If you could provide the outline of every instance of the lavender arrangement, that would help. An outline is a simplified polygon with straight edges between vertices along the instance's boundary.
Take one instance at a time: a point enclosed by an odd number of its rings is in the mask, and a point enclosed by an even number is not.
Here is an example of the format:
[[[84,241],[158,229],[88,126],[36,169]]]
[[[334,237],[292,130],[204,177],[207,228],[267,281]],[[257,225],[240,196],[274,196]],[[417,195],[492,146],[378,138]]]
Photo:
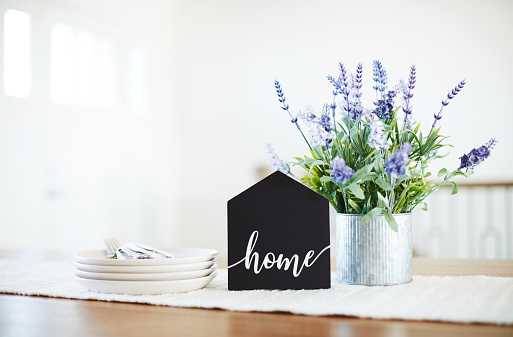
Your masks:
[[[459,175],[469,177],[475,167],[487,158],[497,141],[492,139],[484,145],[460,157],[460,165],[451,172],[444,168],[437,173],[438,181],[427,169],[432,160],[446,157],[437,154],[441,148],[450,145],[443,143],[445,137],[439,134],[438,121],[442,119],[443,110],[465,86],[464,80],[449,92],[438,113],[434,113],[434,121],[428,134],[423,134],[418,123],[414,119],[411,101],[416,82],[416,68],[412,64],[407,80],[389,89],[386,71],[380,61],[374,61],[372,67],[375,96],[374,107],[366,110],[361,104],[363,67],[359,63],[354,74],[349,74],[343,63],[339,63],[339,77],[326,76],[333,87],[331,103],[325,104],[317,116],[311,107],[306,107],[295,115],[291,113],[280,83],[275,80],[275,86],[282,109],[287,112],[309,148],[309,155],[302,158],[296,156],[294,165],[302,166],[307,173],[300,180],[316,192],[327,198],[338,213],[364,214],[362,224],[383,213],[392,230],[397,231],[397,225],[392,214],[410,212],[416,207],[422,204],[422,209],[427,210],[426,198],[444,184],[452,184],[452,194],[458,193],[458,185],[452,179]],[[268,144],[268,153],[275,169],[292,176],[289,163],[280,160],[272,146]],[[395,102],[401,96],[401,106],[396,106]]]

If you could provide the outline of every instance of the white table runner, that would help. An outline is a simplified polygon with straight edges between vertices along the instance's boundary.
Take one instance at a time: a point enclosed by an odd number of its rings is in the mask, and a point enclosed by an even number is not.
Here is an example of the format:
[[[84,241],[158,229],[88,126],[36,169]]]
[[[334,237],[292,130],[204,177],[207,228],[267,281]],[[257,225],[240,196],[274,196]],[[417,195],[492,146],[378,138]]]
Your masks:
[[[95,293],[82,288],[74,278],[74,266],[72,261],[59,261],[42,263],[24,262],[4,259],[0,261],[0,293],[47,296],[52,297],[138,303],[178,307],[217,308],[236,311],[283,312],[310,315],[341,315],[382,319],[426,320],[460,322],[475,322],[501,324],[513,324],[513,278],[478,276],[453,277],[415,276],[413,282],[404,285],[377,287],[356,286],[338,284],[335,280],[335,273],[332,274],[332,288],[325,290],[289,290],[227,291],[227,269],[219,269],[219,274],[206,288],[188,293],[157,295],[142,295],[138,296]]]

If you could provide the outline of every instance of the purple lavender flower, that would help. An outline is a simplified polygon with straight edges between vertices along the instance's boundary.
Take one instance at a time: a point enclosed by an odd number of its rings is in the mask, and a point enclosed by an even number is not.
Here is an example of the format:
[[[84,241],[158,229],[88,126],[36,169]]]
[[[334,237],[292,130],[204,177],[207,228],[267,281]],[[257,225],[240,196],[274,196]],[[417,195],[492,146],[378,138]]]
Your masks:
[[[347,166],[345,163],[344,159],[340,158],[341,157],[336,157],[331,161],[332,171],[333,181],[336,183],[343,183],[348,180],[353,176],[354,172],[354,170]]]
[[[282,109],[287,111],[288,112],[291,119],[291,122],[295,124],[300,131],[300,127],[298,123],[298,119],[297,117],[293,117],[289,110],[289,106],[286,102],[286,97],[285,97],[280,84],[278,80],[275,80],[275,86],[279,100],[283,105]]]
[[[379,60],[374,60],[373,63],[373,80],[376,84],[372,88],[376,90],[376,99],[377,101],[373,104],[378,105],[378,91],[380,94],[380,98],[384,100],[384,95],[387,88],[387,73],[386,71]]]
[[[269,159],[275,170],[279,171],[285,174],[291,174],[290,165],[280,159],[273,147],[271,143],[267,144],[267,150],[269,158]]]
[[[362,88],[362,83],[363,71],[363,67],[361,63],[359,63],[357,67],[356,78],[355,76],[355,81],[357,85],[356,87],[358,90]]]
[[[442,118],[442,112],[443,108],[449,104],[449,101],[453,99],[463,88],[466,83],[464,79],[450,92],[448,93],[447,98],[446,100],[442,101],[442,106],[438,114],[434,114],[434,118],[435,118],[431,131],[435,128],[436,122]]]
[[[306,126],[306,130],[310,138],[310,143],[312,147],[321,146],[325,147],[332,141],[331,136],[332,125],[328,110],[325,108],[322,113],[320,117],[317,117],[310,106],[306,106],[304,110],[299,112],[298,116],[302,123]]]
[[[347,115],[348,122],[352,119],[351,115],[352,109],[349,96],[351,90],[348,82],[347,73],[344,64],[340,62],[339,67],[340,73],[338,79],[336,80],[331,76],[328,75],[327,77],[330,82],[336,88],[333,92],[334,96],[338,94],[342,94],[344,99],[346,103],[343,108],[343,109]],[[335,110],[333,107],[333,117],[335,117]],[[351,136],[349,133],[349,143],[351,143]],[[360,70],[360,78],[361,76],[361,68]],[[361,84],[361,77],[359,80]]]
[[[410,100],[413,96],[412,90],[415,88],[416,78],[416,68],[413,64],[410,69],[409,80],[408,78],[408,83],[404,85],[403,90],[403,97],[404,103],[403,110],[405,114],[404,126],[411,123],[412,119],[412,107],[410,103]]]
[[[368,138],[369,146],[378,150],[384,149],[388,149],[390,147],[387,143],[387,136],[385,132],[384,125],[380,118],[375,114],[367,110],[364,113],[364,115],[368,121],[370,129],[370,133]]]
[[[349,81],[349,94],[347,98],[348,100],[348,108],[350,112],[349,117],[352,120],[358,120],[360,119],[364,109],[361,103],[361,98],[362,94],[359,89],[362,87],[361,82],[361,64],[360,64],[356,75],[351,74]]]
[[[387,92],[385,99],[379,100],[378,101],[375,108],[374,113],[379,117],[385,119],[389,119],[393,118],[391,113],[393,109],[394,99],[397,93],[395,90],[392,90]]]
[[[408,156],[412,149],[412,146],[408,143],[404,143],[401,148],[396,151],[384,164],[386,173],[391,175],[393,179],[394,178],[402,178],[406,173],[406,166],[409,160]]]
[[[484,145],[476,149],[476,148],[472,149],[469,154],[464,154],[460,159],[461,161],[459,169],[465,168],[468,172],[469,168],[471,170],[490,156],[490,150],[497,144],[497,140],[492,139]]]
[[[327,78],[328,80],[334,87],[333,95],[338,95],[341,91],[342,93],[342,89],[341,85],[342,81],[341,77],[340,77],[337,79],[330,75],[328,75]]]
[[[345,105],[344,107],[344,111],[349,114],[351,110],[350,108],[349,99],[350,89],[349,84],[347,78],[347,72],[343,63],[339,63],[340,74],[339,79],[341,79],[341,90],[338,92],[343,95],[344,99],[347,103],[346,107]]]
[[[320,117],[319,118],[318,122],[325,130],[328,133],[332,131],[332,127],[331,120],[329,113],[330,106],[328,105],[324,105],[323,107],[323,111]]]

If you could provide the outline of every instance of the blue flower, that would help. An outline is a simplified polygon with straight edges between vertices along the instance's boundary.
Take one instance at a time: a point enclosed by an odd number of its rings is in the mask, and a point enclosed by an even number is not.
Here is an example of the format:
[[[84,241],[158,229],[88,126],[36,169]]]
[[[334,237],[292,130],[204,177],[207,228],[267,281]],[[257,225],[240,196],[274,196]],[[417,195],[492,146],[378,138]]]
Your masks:
[[[403,110],[405,114],[404,125],[412,123],[412,107],[410,103],[410,100],[413,96],[412,90],[415,88],[416,78],[416,68],[413,64],[410,69],[409,80],[408,78],[408,83],[404,85],[403,90],[403,97],[404,103]]]
[[[348,102],[346,112],[348,109],[351,113],[347,116],[352,120],[359,120],[361,117],[364,109],[361,103],[361,99],[362,93],[359,91],[362,86],[361,81],[362,71],[361,64],[359,64],[356,75],[352,74],[350,75],[349,84],[349,94],[347,98]]]
[[[468,154],[464,154],[460,159],[461,160],[459,169],[465,168],[468,172],[469,168],[471,170],[490,156],[490,151],[496,144],[498,140],[492,139],[484,145],[476,149],[476,148],[472,149]]]
[[[291,122],[296,125],[296,126],[300,131],[300,127],[298,123],[298,118],[293,116],[292,115],[289,110],[289,106],[286,102],[286,98],[281,87],[281,85],[278,80],[275,80],[275,86],[279,100],[282,104],[283,104],[282,109],[287,111],[288,112],[291,119]]]
[[[346,165],[344,159],[340,158],[341,157],[337,157],[333,159],[331,163],[333,180],[336,183],[343,183],[348,180],[353,176],[354,172],[351,168]]]
[[[408,143],[404,143],[401,148],[396,151],[384,164],[386,173],[391,175],[393,179],[394,178],[403,178],[406,174],[406,165],[408,164],[409,160],[408,156],[412,149],[412,146]]]
[[[272,145],[273,144],[267,144],[267,150],[269,158],[270,161],[275,170],[279,171],[285,174],[291,174],[290,165],[280,159],[274,149]]]
[[[449,101],[453,99],[463,88],[466,83],[464,79],[450,92],[447,95],[447,99],[443,101],[442,102],[442,106],[438,114],[434,114],[434,122],[432,126],[431,131],[435,128],[436,122],[442,118],[442,112],[443,108],[449,104]]]
[[[322,114],[321,115],[319,118],[318,122],[324,129],[328,133],[332,131],[331,116],[330,118],[329,112],[330,106],[328,105],[324,105]]]
[[[362,83],[363,71],[363,67],[361,63],[359,63],[357,67],[357,69],[355,81],[357,85],[356,86],[356,87],[358,90],[362,88]]]
[[[385,69],[383,67],[380,61],[374,59],[373,64],[373,80],[376,84],[372,88],[376,90],[377,101],[378,99],[378,91],[382,100],[384,97],[385,92],[387,88],[387,73]],[[378,101],[373,104],[378,105]]]
[[[356,74],[350,74],[348,79],[348,73],[343,63],[339,63],[339,69],[340,73],[338,79],[336,79],[332,76],[328,75],[327,78],[330,83],[334,86],[333,95],[342,94],[345,102],[343,109],[349,120],[355,120],[359,119],[363,111],[360,100],[362,94],[359,90],[362,88],[363,68],[360,62],[357,67]],[[332,105],[331,107],[334,112],[336,106]]]
[[[304,110],[299,112],[298,116],[302,123],[302,124],[306,126],[306,130],[309,136],[312,147],[321,146],[326,147],[332,141],[331,137],[332,125],[327,106],[324,107],[323,112],[320,117],[317,117],[310,106],[306,106]]]
[[[387,95],[386,93],[386,98],[381,100],[378,100],[374,113],[379,117],[385,119],[389,119],[393,118],[391,113],[393,109],[394,99],[396,95],[396,90],[391,90],[393,91],[388,91]]]

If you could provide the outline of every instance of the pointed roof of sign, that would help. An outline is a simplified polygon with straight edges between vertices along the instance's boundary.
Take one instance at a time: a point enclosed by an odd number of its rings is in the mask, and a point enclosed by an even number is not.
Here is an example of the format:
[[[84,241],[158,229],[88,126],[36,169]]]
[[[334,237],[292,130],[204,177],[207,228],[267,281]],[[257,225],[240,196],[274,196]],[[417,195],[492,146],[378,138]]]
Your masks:
[[[265,193],[266,191],[274,193],[291,193],[291,189],[302,193],[308,193],[310,197],[323,199],[325,198],[296,180],[279,171],[275,171],[275,172],[243,191],[228,201],[229,202],[240,197],[244,197],[246,195],[256,193]]]

